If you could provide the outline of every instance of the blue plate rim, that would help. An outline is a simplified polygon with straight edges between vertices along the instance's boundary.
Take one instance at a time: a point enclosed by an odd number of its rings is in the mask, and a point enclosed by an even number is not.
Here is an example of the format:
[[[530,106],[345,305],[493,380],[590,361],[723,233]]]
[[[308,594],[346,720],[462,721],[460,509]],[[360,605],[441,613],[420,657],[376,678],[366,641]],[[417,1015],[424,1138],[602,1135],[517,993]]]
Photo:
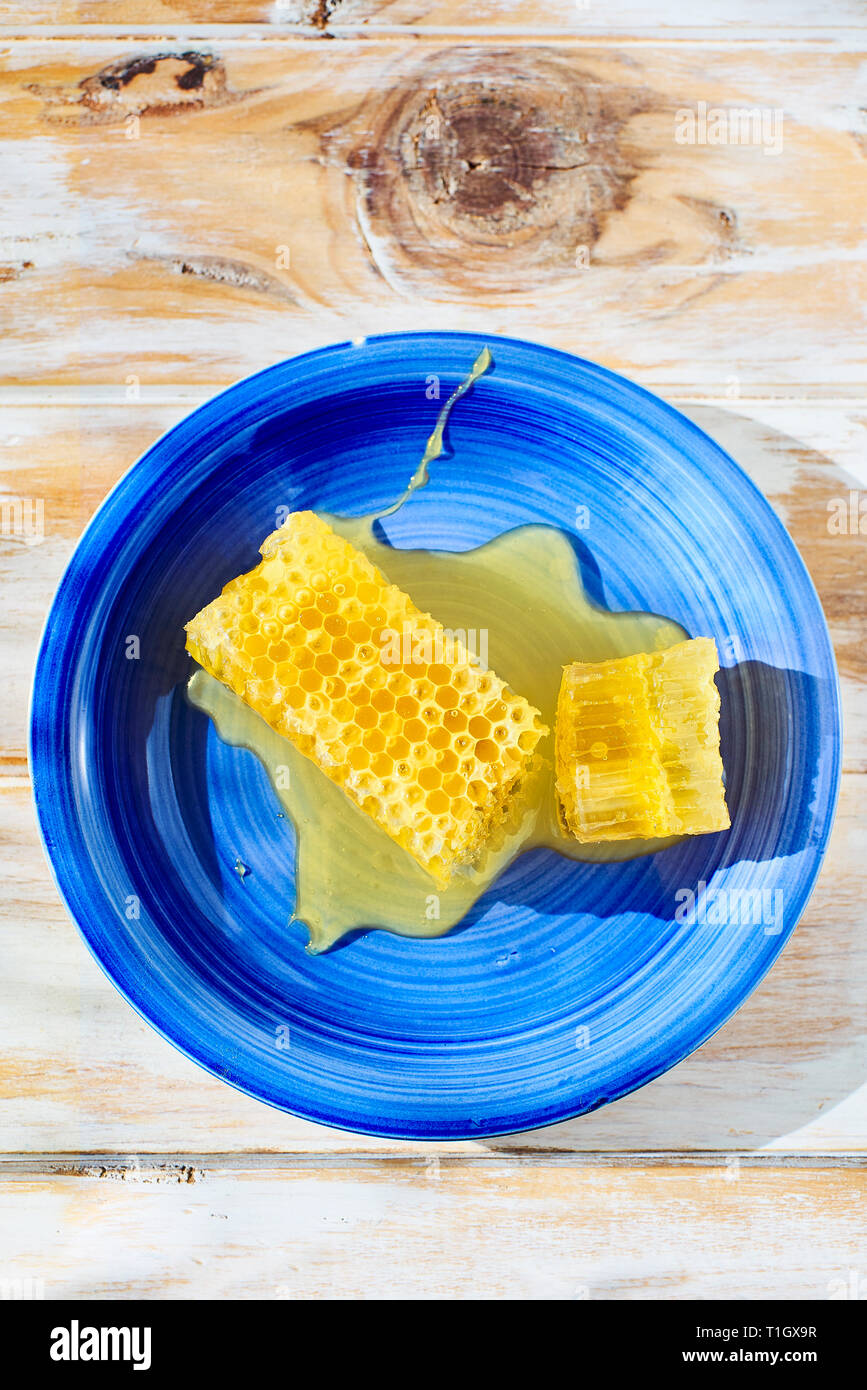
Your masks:
[[[839,799],[842,761],[842,704],[836,657],[821,600],[800,551],[772,505],[742,467],[715,439],[676,407],[632,379],[592,360],[542,343],[507,335],[456,330],[431,330],[379,334],[323,345],[277,361],[223,388],[198,405],[157,438],[119,477],[87,523],[60,575],[39,639],[28,708],[28,750],[37,828],[44,853],[58,894],[89,952],[118,993],[152,1029],[182,1055],[224,1084],[281,1112],[337,1130],[372,1137],[443,1142],[502,1137],[573,1120],[631,1094],[680,1065],[726,1025],[762,983],[797,928],[818,881],[827,851]],[[789,928],[777,937],[774,952],[721,1019],[675,1056],[588,1105],[547,1106],[503,1128],[482,1123],[470,1129],[460,1122],[378,1126],[359,1123],[314,1107],[295,1106],[224,1074],[200,1054],[196,1046],[172,1036],[114,975],[89,938],[87,926],[75,910],[49,846],[52,827],[50,799],[42,793],[42,752],[37,748],[40,688],[58,683],[49,668],[53,626],[62,608],[75,606],[69,591],[89,546],[119,495],[170,435],[193,426],[199,414],[243,395],[262,381],[286,368],[318,363],[342,353],[403,342],[434,344],[443,340],[465,343],[478,351],[486,344],[498,343],[580,367],[647,400],[652,407],[711,450],[751,493],[794,560],[804,589],[813,602],[827,653],[827,674],[833,694],[831,793],[828,797],[812,877],[799,890]],[[61,868],[74,879],[74,855],[68,848]],[[46,749],[45,772],[51,772],[50,752]]]

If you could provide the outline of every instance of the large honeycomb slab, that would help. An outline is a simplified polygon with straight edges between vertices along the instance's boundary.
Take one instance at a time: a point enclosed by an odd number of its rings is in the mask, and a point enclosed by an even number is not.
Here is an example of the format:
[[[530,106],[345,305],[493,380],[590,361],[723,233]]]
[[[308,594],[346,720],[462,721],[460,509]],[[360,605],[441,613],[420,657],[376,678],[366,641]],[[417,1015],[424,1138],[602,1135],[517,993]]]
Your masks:
[[[493,673],[474,664],[464,646],[392,584],[359,551],[311,511],[293,513],[261,546],[262,561],[256,569],[234,580],[187,624],[187,648],[198,663],[226,685],[316,764],[429,872],[440,887],[446,886],[456,866],[472,861],[508,808],[544,729],[538,712]]]
[[[707,833],[729,828],[730,820],[725,800],[718,728],[720,702],[714,679],[719,664],[715,644],[711,638],[695,638],[659,652],[595,663],[574,663],[564,669],[558,703],[555,740],[556,780],[561,822],[576,839],[585,842]]]

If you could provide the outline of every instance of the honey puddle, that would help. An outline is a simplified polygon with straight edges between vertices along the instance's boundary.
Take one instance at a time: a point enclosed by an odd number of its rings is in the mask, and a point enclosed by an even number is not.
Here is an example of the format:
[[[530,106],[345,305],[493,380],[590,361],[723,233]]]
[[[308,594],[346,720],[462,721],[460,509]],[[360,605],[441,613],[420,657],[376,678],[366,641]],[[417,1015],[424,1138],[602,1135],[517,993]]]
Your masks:
[[[425,871],[316,767],[227,688],[198,668],[187,687],[190,701],[212,719],[222,740],[252,751],[264,765],[297,836],[295,917],[308,927],[310,952],[322,952],[351,930],[378,927],[406,936],[436,937],[449,931],[517,854],[542,845],[570,858],[599,862],[631,858],[671,845],[674,839],[582,846],[562,833],[556,820],[553,759],[553,725],[562,667],[574,660],[595,661],[665,648],[686,636],[677,623],[654,615],[600,611],[585,595],[569,537],[554,527],[531,525],[507,532],[476,549],[460,553],[394,549],[375,537],[376,517],[350,519],[328,516],[323,518],[365,555],[423,611],[431,613],[446,629],[487,633],[487,665],[539,709],[551,732],[539,743],[537,764],[500,838],[477,865],[457,873],[448,889],[440,892]]]

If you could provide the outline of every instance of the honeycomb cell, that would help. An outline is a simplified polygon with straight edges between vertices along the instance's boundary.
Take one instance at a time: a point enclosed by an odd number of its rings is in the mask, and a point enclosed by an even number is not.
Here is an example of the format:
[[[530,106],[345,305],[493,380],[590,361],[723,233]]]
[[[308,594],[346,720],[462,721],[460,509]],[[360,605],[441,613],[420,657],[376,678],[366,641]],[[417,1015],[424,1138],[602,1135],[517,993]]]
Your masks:
[[[335,748],[339,727],[335,718],[327,713],[322,713],[319,718],[316,731],[317,738],[329,746],[329,756],[336,758]]]
[[[302,671],[299,683],[302,689],[312,693],[321,690],[323,683],[323,678],[314,666],[303,672]]]
[[[194,658],[236,692],[338,785],[429,872],[438,885],[445,886],[455,868],[474,859],[494,825],[504,816],[543,730],[537,711],[490,672],[482,672],[430,616],[422,613],[358,551],[312,512],[298,512],[263,542],[260,567],[235,580],[187,625],[187,645]],[[385,637],[412,631],[415,646],[397,668]]]
[[[377,692],[383,689],[386,685],[387,678],[385,672],[381,666],[375,665],[367,668],[364,673],[364,680],[368,687],[373,692]],[[393,708],[394,704],[394,700],[389,691],[386,706],[387,710]]]
[[[394,708],[395,704],[394,698],[390,691],[386,689],[377,689],[370,700],[376,710],[384,714],[389,712]]]
[[[458,705],[459,701],[458,692],[454,690],[451,686],[443,685],[436,692],[435,698],[438,705],[445,710],[452,710]]]

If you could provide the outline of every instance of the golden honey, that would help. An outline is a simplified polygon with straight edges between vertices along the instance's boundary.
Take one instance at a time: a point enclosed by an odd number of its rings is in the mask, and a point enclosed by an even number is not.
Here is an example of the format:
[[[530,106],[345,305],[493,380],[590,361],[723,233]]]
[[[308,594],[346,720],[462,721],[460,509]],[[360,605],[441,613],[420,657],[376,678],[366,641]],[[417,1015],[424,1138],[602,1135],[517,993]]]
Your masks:
[[[438,886],[445,888],[456,866],[471,861],[505,816],[544,729],[537,710],[471,656],[462,637],[423,612],[360,551],[311,511],[294,512],[261,546],[261,565],[227,584],[220,595],[187,624],[187,649],[204,669],[222,681],[314,763],[426,869]]]
[[[198,669],[189,685],[189,700],[212,718],[221,739],[253,751],[268,770],[276,796],[273,815],[286,817],[288,860],[290,825],[296,836],[296,903],[287,902],[287,913],[307,925],[311,950],[321,952],[352,930],[377,927],[410,937],[436,937],[451,930],[519,852],[544,846],[567,857],[598,862],[632,858],[676,842],[670,837],[582,845],[559,825],[554,778],[553,734],[540,736],[520,792],[475,862],[454,871],[446,888],[439,889],[428,872],[297,748],[212,675]],[[519,692],[552,731],[563,668],[577,659],[590,662],[668,648],[686,636],[677,624],[660,616],[638,613],[613,613],[596,607],[585,595],[569,536],[555,528],[531,524],[506,533],[476,549],[459,553],[395,549],[378,538],[377,517],[348,519],[329,516],[322,518],[410,599],[420,612],[433,613],[444,628],[487,635],[489,665],[513,692]],[[274,872],[273,864],[258,866],[249,855],[250,872]],[[231,865],[238,848],[227,845],[219,847]]]
[[[295,906],[290,918],[307,926],[310,952],[323,951],[351,931],[376,927],[412,937],[439,937],[455,927],[512,860],[525,850],[544,847],[576,860],[623,860],[668,847],[682,834],[721,826],[717,714],[703,669],[697,703],[690,704],[696,668],[675,651],[687,634],[664,616],[599,609],[585,596],[570,539],[556,528],[534,525],[517,528],[472,551],[458,553],[395,549],[378,538],[382,523],[428,482],[427,465],[442,453],[445,423],[454,404],[493,363],[487,348],[441,409],[418,469],[398,502],[377,516],[352,519],[298,512],[264,543],[262,565],[233,582],[188,625],[188,646],[201,665],[187,685],[190,702],[211,717],[223,741],[252,751],[267,768],[280,808],[272,814],[291,823],[296,839]],[[639,784],[640,806],[617,805],[614,836],[592,821],[592,801],[569,801],[569,781],[587,775],[579,687],[581,666],[621,666],[609,690],[614,716],[587,756],[600,759],[618,737],[665,748],[656,787],[666,817]],[[419,634],[434,638],[461,633],[444,658],[415,653],[411,644]],[[710,788],[713,816],[720,824],[704,824],[701,797]],[[646,696],[659,671],[665,673],[666,694]],[[552,745],[559,695],[561,731],[556,752]],[[384,637],[399,642],[386,662]],[[227,844],[218,848],[231,863],[237,852]],[[630,701],[632,721],[616,722]]]

